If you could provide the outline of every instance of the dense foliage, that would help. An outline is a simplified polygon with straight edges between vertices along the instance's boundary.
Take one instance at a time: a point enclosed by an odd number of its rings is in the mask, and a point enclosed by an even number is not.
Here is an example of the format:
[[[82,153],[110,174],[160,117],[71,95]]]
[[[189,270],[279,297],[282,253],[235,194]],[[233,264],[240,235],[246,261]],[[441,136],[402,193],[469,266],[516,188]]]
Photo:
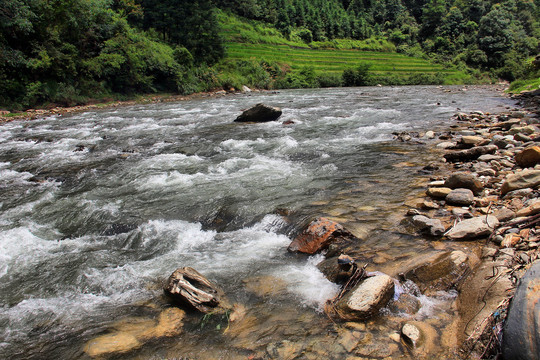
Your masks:
[[[268,23],[292,42],[299,41],[312,48],[340,46],[349,42],[352,48],[378,46],[383,51],[396,51],[413,56],[423,56],[464,69],[489,72],[493,77],[511,80],[537,74],[532,68],[530,59],[538,52],[540,33],[540,0],[470,0],[191,0],[0,0],[0,107],[19,109],[49,103],[72,105],[95,98],[163,91],[181,93],[209,90],[218,86],[228,87],[246,80],[248,85],[264,87],[301,87],[370,84],[368,69],[359,65],[345,72],[341,77],[316,74],[308,68],[290,74],[282,64],[271,63],[263,59],[239,63],[223,62],[225,49],[216,15],[225,12]],[[433,83],[441,80],[424,77],[420,74],[409,80],[414,83],[426,81]]]

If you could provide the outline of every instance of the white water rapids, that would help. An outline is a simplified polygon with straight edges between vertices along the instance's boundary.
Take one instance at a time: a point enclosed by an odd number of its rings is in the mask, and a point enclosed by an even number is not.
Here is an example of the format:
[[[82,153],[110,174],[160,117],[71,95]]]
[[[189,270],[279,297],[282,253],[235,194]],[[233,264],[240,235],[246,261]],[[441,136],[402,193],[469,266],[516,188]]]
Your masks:
[[[81,357],[80,345],[107,327],[112,320],[132,314],[134,305],[161,296],[159,282],[180,266],[191,266],[219,284],[238,301],[249,300],[241,280],[257,275],[271,275],[287,283],[288,303],[315,312],[337,291],[337,286],[329,282],[315,266],[320,257],[307,258],[292,256],[285,250],[304,219],[320,214],[316,205],[368,182],[375,186],[356,192],[365,206],[377,209],[401,201],[403,182],[418,169],[397,170],[392,164],[408,159],[402,154],[383,150],[395,131],[427,130],[439,127],[458,110],[498,111],[511,102],[486,88],[396,87],[280,91],[276,93],[247,94],[170,103],[130,106],[27,121],[15,121],[0,126],[0,358],[60,358]],[[241,110],[261,102],[284,109],[279,121],[261,124],[232,123]],[[349,210],[361,219],[365,210]],[[377,216],[367,216],[366,220],[376,224]],[[281,124],[292,119],[293,125]]]

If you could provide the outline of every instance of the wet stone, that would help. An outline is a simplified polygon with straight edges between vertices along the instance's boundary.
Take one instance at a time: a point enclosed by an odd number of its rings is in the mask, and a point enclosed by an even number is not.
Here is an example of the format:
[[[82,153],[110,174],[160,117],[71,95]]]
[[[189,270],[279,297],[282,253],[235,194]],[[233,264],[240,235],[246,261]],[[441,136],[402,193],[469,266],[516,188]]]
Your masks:
[[[452,190],[448,195],[447,194],[446,201],[448,204],[464,206],[472,205],[474,202],[474,195],[472,191],[468,189],[454,189],[456,190]]]

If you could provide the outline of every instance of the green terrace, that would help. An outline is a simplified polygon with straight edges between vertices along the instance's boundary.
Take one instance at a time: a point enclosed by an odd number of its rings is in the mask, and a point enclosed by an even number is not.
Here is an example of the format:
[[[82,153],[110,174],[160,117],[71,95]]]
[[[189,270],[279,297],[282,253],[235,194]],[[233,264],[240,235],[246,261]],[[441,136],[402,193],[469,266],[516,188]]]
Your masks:
[[[287,64],[295,71],[307,67],[311,67],[317,72],[325,72],[340,73],[349,68],[353,68],[360,63],[367,63],[371,65],[370,72],[383,74],[388,73],[409,73],[413,72],[454,74],[459,72],[452,69],[447,69],[438,64],[431,63],[423,59],[407,57],[403,54],[382,52],[351,50],[319,49],[302,48],[284,45],[239,43],[229,42],[226,46],[228,59],[236,60],[264,60]]]

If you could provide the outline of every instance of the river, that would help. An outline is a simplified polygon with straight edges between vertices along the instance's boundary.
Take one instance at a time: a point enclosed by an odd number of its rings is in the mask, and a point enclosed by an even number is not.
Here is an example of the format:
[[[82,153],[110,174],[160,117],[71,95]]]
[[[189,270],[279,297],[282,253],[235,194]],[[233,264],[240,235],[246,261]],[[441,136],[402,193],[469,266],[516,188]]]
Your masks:
[[[232,301],[243,305],[253,322],[245,334],[227,335],[216,324],[201,326],[201,316],[189,315],[182,336],[153,340],[124,356],[131,359],[176,358],[206,359],[257,356],[276,357],[285,342],[301,344],[304,354],[325,354],[314,350],[314,344],[327,344],[327,358],[345,358],[348,352],[336,347],[339,331],[320,309],[339,290],[316,269],[321,256],[308,257],[289,254],[286,249],[292,238],[313,216],[327,216],[337,220],[363,240],[357,251],[372,271],[394,272],[396,260],[431,250],[430,243],[408,234],[402,225],[405,200],[419,190],[413,186],[419,171],[433,156],[423,145],[392,142],[392,132],[435,130],[448,127],[450,117],[458,111],[500,111],[513,103],[490,87],[372,87],[360,88],[297,90],[243,94],[170,103],[138,105],[8,123],[0,126],[0,359],[54,359],[89,358],[83,348],[88,341],[107,332],[121,319],[140,317],[154,318],[167,303],[162,294],[161,282],[179,266],[191,266],[221,286]],[[260,102],[283,108],[283,115],[278,121],[261,124],[232,123],[242,110]],[[440,299],[424,299],[424,317],[448,316],[445,300],[455,295],[443,294]],[[382,316],[369,331],[371,343],[387,341],[387,329],[396,325]],[[270,281],[274,291],[256,291]],[[407,352],[398,346],[397,354]]]

